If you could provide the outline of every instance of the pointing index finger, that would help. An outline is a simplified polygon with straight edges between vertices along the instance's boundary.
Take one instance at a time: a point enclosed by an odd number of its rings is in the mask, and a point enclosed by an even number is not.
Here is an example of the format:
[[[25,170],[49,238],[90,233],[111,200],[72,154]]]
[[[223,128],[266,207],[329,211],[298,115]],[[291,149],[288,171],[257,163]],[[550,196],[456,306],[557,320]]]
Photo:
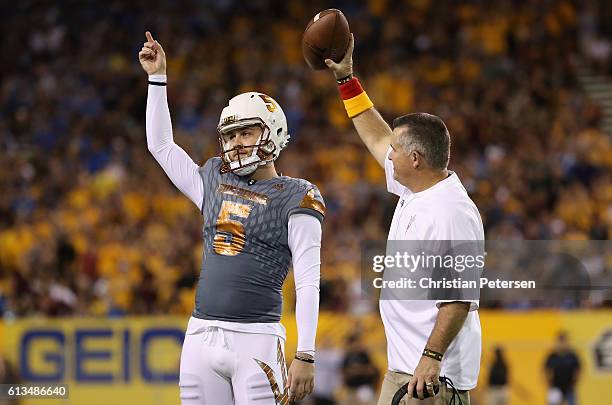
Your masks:
[[[146,31],[145,36],[146,34],[147,41],[150,42],[154,43],[155,42],[150,32],[148,31]]]

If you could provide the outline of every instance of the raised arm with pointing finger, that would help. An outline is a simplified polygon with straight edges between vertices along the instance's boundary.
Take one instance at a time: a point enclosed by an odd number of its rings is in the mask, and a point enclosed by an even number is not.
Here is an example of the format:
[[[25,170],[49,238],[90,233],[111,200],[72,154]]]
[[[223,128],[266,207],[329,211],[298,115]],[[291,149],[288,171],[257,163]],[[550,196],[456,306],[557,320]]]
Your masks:
[[[170,115],[167,98],[166,85],[167,80],[166,71],[166,55],[161,45],[152,36],[148,30],[145,35],[147,39],[139,53],[139,60],[144,70],[149,76],[149,84],[146,114],[146,129],[148,149],[176,187],[194,203],[200,210],[203,197],[203,185],[198,171],[199,167],[189,156],[185,151],[174,142]]]

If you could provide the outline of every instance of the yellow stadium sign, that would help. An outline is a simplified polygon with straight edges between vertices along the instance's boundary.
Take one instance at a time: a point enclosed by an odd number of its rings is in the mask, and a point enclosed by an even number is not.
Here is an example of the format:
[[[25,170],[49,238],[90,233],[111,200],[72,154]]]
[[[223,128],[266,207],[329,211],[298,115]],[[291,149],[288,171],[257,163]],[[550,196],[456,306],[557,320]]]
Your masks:
[[[91,405],[148,403],[162,405],[179,403],[178,377],[180,354],[187,317],[152,317],[148,318],[87,319],[78,318],[57,320],[25,319],[9,323],[0,323],[0,350],[19,371],[25,382],[44,384],[69,384],[69,399],[57,403]],[[480,311],[483,334],[483,354],[479,386],[473,393],[473,399],[486,404],[486,385],[493,347],[498,345],[504,348],[511,375],[510,394],[510,405],[525,405],[545,402],[546,388],[543,372],[543,366],[546,356],[553,346],[556,334],[561,330],[567,331],[582,363],[582,370],[577,392],[579,402],[587,404],[598,403],[601,398],[612,398],[612,385],[608,384],[612,375],[612,311],[532,311],[526,312]],[[320,315],[318,337],[342,346],[344,339],[354,331],[357,321],[376,364],[382,369],[386,368],[385,340],[382,324],[376,314],[357,319],[346,315],[325,313]],[[284,316],[288,336],[286,352],[291,353],[295,350],[297,342],[295,319],[291,316]],[[21,405],[39,404],[39,400],[24,400]]]
[[[63,383],[70,386],[68,404],[119,404],[146,403],[173,404],[178,403],[178,377],[180,353],[187,319],[172,317],[152,318],[45,320],[21,320],[8,324],[4,324],[3,353],[17,368],[24,382],[39,384]]]

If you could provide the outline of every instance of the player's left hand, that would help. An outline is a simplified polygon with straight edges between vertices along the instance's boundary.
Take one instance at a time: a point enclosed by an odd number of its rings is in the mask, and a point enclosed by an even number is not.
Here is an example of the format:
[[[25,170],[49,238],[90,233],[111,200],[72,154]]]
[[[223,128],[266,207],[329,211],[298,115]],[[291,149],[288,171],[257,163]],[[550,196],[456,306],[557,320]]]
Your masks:
[[[289,388],[289,402],[292,403],[301,401],[306,396],[313,392],[314,384],[314,364],[309,363],[295,359],[292,362],[288,372],[288,379],[287,383]]]
[[[424,399],[423,392],[424,388],[428,390],[431,398],[435,395],[433,385],[439,385],[439,377],[441,369],[441,362],[426,356],[422,356],[414,372],[413,376],[410,380],[407,393],[408,398],[412,398],[412,393],[416,384],[416,389],[419,399]]]

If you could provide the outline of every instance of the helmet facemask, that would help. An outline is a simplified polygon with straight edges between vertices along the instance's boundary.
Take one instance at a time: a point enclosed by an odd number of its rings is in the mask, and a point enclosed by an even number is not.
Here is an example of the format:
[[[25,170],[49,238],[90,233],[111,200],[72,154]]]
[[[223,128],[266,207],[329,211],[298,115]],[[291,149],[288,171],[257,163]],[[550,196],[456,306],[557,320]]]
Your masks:
[[[222,164],[220,169],[221,173],[233,172],[238,175],[243,176],[253,173],[258,167],[274,160],[274,154],[276,147],[274,143],[270,138],[270,129],[260,118],[252,118],[233,122],[229,122],[225,125],[220,125],[218,129],[219,136],[218,137],[220,145]],[[255,143],[251,145],[237,145],[233,146],[229,145],[230,141],[225,139],[226,134],[233,130],[255,126],[262,128],[262,132]],[[252,148],[251,152],[248,156],[240,155],[239,150]],[[236,159],[232,160],[230,155],[236,151]]]
[[[223,110],[219,120],[218,131],[222,162],[220,169],[221,173],[231,172],[241,176],[251,174],[260,166],[277,159],[280,153],[287,145],[289,138],[286,118],[282,109],[274,99],[262,93],[254,92],[247,92],[238,95],[229,100],[228,104]],[[256,126],[262,129],[261,137],[255,141],[255,136],[244,139],[249,145],[236,146],[227,136],[231,131],[252,126]],[[236,153],[248,147],[248,155]]]

